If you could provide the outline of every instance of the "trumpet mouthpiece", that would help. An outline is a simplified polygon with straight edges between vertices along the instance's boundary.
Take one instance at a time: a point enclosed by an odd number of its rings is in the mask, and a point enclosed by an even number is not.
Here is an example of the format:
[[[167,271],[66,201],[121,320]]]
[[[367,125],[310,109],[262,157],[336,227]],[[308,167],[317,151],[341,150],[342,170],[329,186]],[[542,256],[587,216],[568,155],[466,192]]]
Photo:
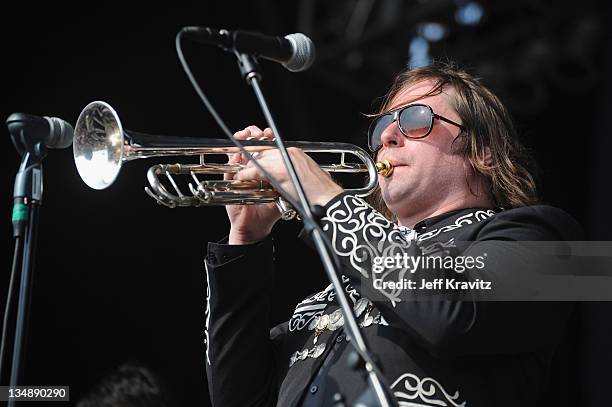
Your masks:
[[[378,162],[376,162],[376,169],[377,173],[384,177],[388,177],[392,174],[394,169],[393,165],[390,161],[385,159],[385,160]]]

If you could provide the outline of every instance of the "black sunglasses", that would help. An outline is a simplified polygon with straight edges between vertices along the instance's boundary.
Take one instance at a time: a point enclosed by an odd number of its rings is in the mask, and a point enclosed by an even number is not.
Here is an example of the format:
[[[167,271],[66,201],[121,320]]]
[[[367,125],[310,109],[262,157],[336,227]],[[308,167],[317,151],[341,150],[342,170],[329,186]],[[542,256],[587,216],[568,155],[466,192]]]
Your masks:
[[[458,127],[463,131],[465,130],[464,126],[442,116],[434,113],[430,106],[423,104],[410,104],[376,117],[371,124],[368,131],[368,146],[372,152],[378,151],[382,145],[381,137],[385,129],[395,121],[402,134],[411,139],[420,139],[429,135],[432,131],[434,119],[438,119]]]

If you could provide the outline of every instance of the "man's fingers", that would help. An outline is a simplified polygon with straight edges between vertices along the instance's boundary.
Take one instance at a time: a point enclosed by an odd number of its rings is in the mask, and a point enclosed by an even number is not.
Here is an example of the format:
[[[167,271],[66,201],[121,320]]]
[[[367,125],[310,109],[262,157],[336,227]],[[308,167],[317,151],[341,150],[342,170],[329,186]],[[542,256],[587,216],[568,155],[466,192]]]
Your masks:
[[[233,136],[234,138],[242,140],[249,139],[259,139],[263,138],[272,139],[273,137],[273,131],[269,128],[262,130],[258,127],[254,125],[250,125],[244,129],[235,133]]]
[[[272,130],[269,128],[265,128],[263,132],[263,136],[261,137],[271,140],[275,137],[274,136]]]
[[[233,137],[238,140],[265,139],[271,140],[273,137],[273,131],[269,128],[262,130],[258,127],[254,125],[251,125],[242,130],[235,133]],[[259,172],[256,167],[252,167],[254,172],[249,172],[247,176],[235,174],[225,174],[223,178],[227,180],[236,179],[264,179],[259,176]],[[250,157],[251,156],[239,153],[235,153],[231,154],[227,154],[228,158],[228,164],[244,163],[250,161]],[[262,158],[262,156],[265,151],[253,152],[254,158],[258,160]]]
[[[241,139],[243,140],[251,136],[251,131],[247,128],[244,129],[239,131],[235,133],[234,133],[233,137],[236,139]]]
[[[232,154],[228,154],[229,159],[228,160],[227,164],[237,164],[241,162],[242,160],[242,154],[240,153],[236,153]],[[229,180],[234,179],[234,173],[224,173],[224,180]]]
[[[258,139],[262,137],[264,132],[258,127],[254,125],[250,125],[252,126],[248,126],[245,130],[248,130],[250,133],[250,137],[252,137],[256,139]]]
[[[238,180],[259,180],[264,178],[260,176],[259,170],[255,167],[252,167],[248,166],[237,173],[235,174],[233,179]]]
[[[243,163],[247,161],[247,157],[244,157],[242,153],[239,152],[227,154],[228,158],[227,164],[236,164]],[[247,128],[237,132],[233,135],[235,139],[240,140],[244,140],[251,137],[251,131]],[[225,173],[224,176],[224,180],[231,180],[235,178],[235,174],[231,173]]]
[[[233,134],[233,137],[238,140],[244,140],[249,137],[250,137],[250,130],[246,129],[243,129]],[[239,162],[243,159],[241,153],[230,153],[228,154],[227,155],[228,159],[228,163],[234,164]]]

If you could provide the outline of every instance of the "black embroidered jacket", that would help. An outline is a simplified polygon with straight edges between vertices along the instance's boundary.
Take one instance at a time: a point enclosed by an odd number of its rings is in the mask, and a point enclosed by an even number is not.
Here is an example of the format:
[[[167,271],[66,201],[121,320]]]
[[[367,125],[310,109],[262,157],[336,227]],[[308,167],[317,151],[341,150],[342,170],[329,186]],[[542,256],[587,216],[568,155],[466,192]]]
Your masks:
[[[401,288],[375,285],[373,280],[388,281],[414,280],[421,285],[416,273],[404,264],[374,269],[375,259],[442,250],[452,247],[454,242],[471,242],[580,240],[580,229],[574,220],[561,210],[547,206],[533,206],[498,212],[477,208],[463,209],[421,221],[410,231],[391,223],[360,198],[342,193],[326,205],[322,226],[341,262],[345,292],[353,305],[363,332],[399,402],[414,406],[526,406],[538,404],[553,352],[566,327],[572,307],[570,303],[499,302],[479,301],[468,296],[459,301],[443,296],[417,301],[403,298]],[[334,394],[341,393],[350,406],[368,386],[363,377],[349,368],[347,358],[352,347],[343,332],[343,322],[331,285],[297,304],[292,319],[269,330],[265,323],[270,307],[273,270],[273,242],[268,238],[254,245],[242,246],[209,243],[206,265],[208,283],[206,321],[206,370],[211,399],[214,406],[262,406],[331,405]],[[494,254],[498,261],[520,261],[520,256],[500,251]],[[482,274],[495,276],[497,262],[486,266]],[[473,276],[466,272],[457,277],[459,281],[474,281]],[[462,256],[470,252],[470,247],[460,249]],[[423,290],[428,296],[435,290]]]

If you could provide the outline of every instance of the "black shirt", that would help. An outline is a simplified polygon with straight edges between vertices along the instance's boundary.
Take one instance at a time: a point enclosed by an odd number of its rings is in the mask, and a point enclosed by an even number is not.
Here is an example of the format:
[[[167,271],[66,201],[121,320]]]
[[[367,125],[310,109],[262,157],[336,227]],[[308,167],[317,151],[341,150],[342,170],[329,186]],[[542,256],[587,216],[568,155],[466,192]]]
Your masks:
[[[342,264],[342,277],[346,294],[352,302],[364,335],[398,401],[423,406],[483,406],[538,405],[542,387],[546,381],[551,358],[565,329],[572,307],[571,303],[484,302],[472,300],[455,301],[451,300],[406,301],[393,290],[379,290],[374,287],[373,257],[411,253],[421,247],[448,246],[449,242],[564,240],[580,240],[580,229],[574,220],[561,210],[547,206],[533,206],[497,212],[489,209],[471,208],[458,210],[419,222],[412,231],[394,225],[359,198],[342,193],[326,205],[322,226]],[[269,317],[273,272],[273,241],[268,238],[260,243],[244,246],[209,243],[206,263],[208,284],[206,320],[206,367],[211,400],[215,406],[260,406],[331,405],[334,394],[341,393],[350,406],[368,386],[362,375],[349,368],[347,359],[351,349],[343,330],[334,291],[329,286],[298,303],[290,320],[269,330]],[[387,279],[396,279],[399,273],[415,276],[400,267],[387,275]]]

